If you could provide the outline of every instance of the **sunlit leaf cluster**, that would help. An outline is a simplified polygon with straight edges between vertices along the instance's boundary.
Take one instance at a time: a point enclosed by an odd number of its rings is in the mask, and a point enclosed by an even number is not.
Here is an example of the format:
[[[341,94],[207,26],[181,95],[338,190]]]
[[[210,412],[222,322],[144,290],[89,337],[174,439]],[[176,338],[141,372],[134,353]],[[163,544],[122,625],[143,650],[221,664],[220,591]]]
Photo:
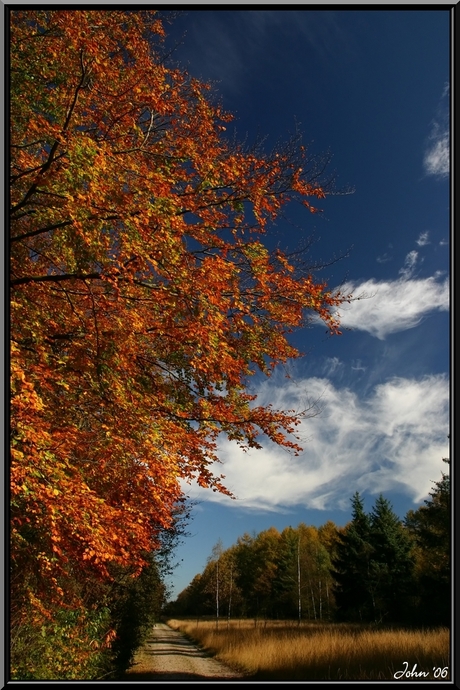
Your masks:
[[[214,101],[209,87],[165,61],[163,53],[163,26],[154,10],[14,10],[11,14],[11,193],[10,197],[11,371],[11,444],[12,558],[16,568],[33,569],[38,595],[58,601],[64,596],[61,583],[77,569],[107,578],[109,564],[143,566],[143,554],[156,548],[161,531],[171,526],[175,509],[183,498],[181,479],[224,492],[223,477],[215,473],[216,443],[221,433],[245,447],[258,447],[260,434],[294,451],[300,450],[293,436],[299,415],[259,405],[247,391],[247,380],[257,369],[269,374],[275,365],[299,354],[287,339],[290,331],[319,316],[333,334],[339,331],[332,309],[346,298],[298,270],[280,250],[269,251],[263,236],[286,202],[298,200],[312,212],[326,193],[317,180],[306,180],[307,150],[294,144],[269,154],[235,143],[225,131],[232,118]]]

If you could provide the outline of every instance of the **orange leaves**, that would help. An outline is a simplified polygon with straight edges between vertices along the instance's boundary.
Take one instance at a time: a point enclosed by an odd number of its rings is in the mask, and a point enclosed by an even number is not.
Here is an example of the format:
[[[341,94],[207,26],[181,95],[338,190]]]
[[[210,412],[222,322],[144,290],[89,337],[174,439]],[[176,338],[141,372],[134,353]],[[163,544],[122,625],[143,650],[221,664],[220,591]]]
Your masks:
[[[158,547],[160,530],[170,529],[183,494],[178,480],[186,479],[228,494],[214,468],[217,436],[222,433],[244,446],[257,447],[260,433],[296,453],[299,449],[293,439],[297,416],[256,405],[244,386],[256,367],[269,374],[274,366],[298,355],[286,335],[311,315],[319,316],[334,333],[339,327],[330,310],[344,299],[302,274],[279,249],[272,253],[262,240],[268,225],[292,198],[309,205],[310,197],[324,198],[324,190],[301,177],[309,165],[305,150],[291,145],[273,155],[263,155],[228,142],[221,134],[232,117],[209,99],[209,87],[162,62],[159,51],[163,28],[154,11],[92,11],[12,12],[11,182],[12,282],[11,414],[13,523],[18,546],[12,556],[20,563],[30,551],[29,567],[37,560],[42,578],[55,577],[71,566],[107,578],[109,563],[142,565],[144,553]]]

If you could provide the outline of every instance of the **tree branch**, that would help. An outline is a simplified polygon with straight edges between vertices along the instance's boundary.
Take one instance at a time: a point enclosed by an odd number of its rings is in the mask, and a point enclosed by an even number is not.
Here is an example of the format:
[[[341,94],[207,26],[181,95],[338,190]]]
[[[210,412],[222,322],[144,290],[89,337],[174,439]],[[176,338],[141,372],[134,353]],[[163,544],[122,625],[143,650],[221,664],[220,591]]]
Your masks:
[[[68,280],[85,280],[102,279],[103,277],[101,273],[95,272],[93,273],[85,274],[81,273],[37,276],[30,276],[14,279],[10,281],[10,286],[14,286],[26,284],[34,282],[58,282]]]
[[[83,64],[83,51],[80,51],[80,58],[82,73],[80,81],[75,90],[74,96],[65,121],[62,130],[64,133],[66,131],[70,123],[71,118],[77,102],[79,93],[84,86],[88,71]],[[22,201],[17,204],[10,209],[11,215],[24,206],[32,195],[36,192],[39,182],[35,181],[31,186],[25,195]],[[47,160],[41,167],[41,171],[38,176],[41,176],[49,169],[55,160],[55,154],[60,142],[56,140],[53,145]]]

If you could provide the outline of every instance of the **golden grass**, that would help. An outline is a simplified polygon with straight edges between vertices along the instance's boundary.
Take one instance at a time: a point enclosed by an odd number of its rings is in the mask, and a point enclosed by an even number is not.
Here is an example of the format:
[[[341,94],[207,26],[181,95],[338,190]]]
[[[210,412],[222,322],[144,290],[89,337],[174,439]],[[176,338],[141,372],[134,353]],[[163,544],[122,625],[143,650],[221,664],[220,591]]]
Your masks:
[[[259,621],[256,627],[254,620],[220,622],[217,630],[215,621],[171,620],[167,623],[175,629],[180,630],[222,661],[258,680],[395,680],[394,674],[399,671],[409,673],[425,673],[427,676],[399,675],[399,680],[435,680],[435,669],[449,669],[449,630],[445,628],[429,630],[392,629],[373,629],[369,626],[345,624],[297,623],[286,621]]]

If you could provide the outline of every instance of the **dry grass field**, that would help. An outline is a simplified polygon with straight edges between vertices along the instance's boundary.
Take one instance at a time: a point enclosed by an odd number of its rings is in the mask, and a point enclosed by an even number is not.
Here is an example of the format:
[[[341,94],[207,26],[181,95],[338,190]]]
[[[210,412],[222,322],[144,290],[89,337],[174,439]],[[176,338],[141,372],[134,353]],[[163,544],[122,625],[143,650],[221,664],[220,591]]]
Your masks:
[[[450,633],[446,627],[432,630],[377,629],[366,626],[343,624],[325,624],[306,622],[299,625],[290,621],[257,621],[252,620],[230,621],[221,620],[217,629],[216,621],[178,620],[169,620],[168,625],[184,633],[220,660],[244,672],[255,680],[393,680],[398,680],[445,680],[450,677],[449,644]]]

